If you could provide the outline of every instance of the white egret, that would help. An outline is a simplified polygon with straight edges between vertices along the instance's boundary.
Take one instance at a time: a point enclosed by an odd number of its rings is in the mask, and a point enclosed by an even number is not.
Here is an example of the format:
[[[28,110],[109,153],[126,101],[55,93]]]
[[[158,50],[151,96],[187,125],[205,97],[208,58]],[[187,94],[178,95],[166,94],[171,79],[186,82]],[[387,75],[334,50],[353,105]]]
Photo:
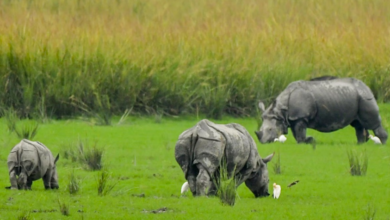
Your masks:
[[[181,194],[182,194],[188,191],[189,189],[189,185],[187,181],[182,185],[181,190]]]
[[[373,137],[370,133],[369,138],[374,141],[375,144],[382,144],[380,139],[378,137],[374,136]]]
[[[287,140],[286,136],[284,136],[283,134],[278,137],[280,138],[276,138],[275,137],[274,142],[279,142],[283,143]]]
[[[281,191],[281,186],[276,184],[277,183],[273,183],[273,197],[276,199],[278,199],[280,195]]]

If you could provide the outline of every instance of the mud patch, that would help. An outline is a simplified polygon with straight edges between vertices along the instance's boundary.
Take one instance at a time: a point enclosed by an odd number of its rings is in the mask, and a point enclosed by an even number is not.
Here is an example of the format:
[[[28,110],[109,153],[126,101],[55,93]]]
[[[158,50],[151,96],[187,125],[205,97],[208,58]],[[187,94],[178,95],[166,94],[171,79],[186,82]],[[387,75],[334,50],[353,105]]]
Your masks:
[[[46,213],[57,212],[57,210],[56,209],[46,210],[38,209],[40,210],[33,210],[30,212],[35,213]]]
[[[172,194],[171,193],[171,197],[175,198],[179,198],[180,196]]]
[[[145,197],[145,193],[140,193],[142,194],[132,194],[131,196],[135,197],[139,197],[144,198]]]
[[[169,209],[166,207],[162,207],[162,208],[155,210],[145,210],[145,209],[141,212],[144,213],[150,213],[157,214],[169,212],[171,212],[174,210]]]
[[[158,174],[154,173],[153,176],[154,177],[158,178],[162,178],[163,176],[163,175],[156,173]]]

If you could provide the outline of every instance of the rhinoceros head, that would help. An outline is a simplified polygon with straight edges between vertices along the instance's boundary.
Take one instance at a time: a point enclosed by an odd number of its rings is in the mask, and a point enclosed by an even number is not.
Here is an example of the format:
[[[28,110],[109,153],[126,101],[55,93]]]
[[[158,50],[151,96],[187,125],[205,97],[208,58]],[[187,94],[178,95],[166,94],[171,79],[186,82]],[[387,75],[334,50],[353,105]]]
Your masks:
[[[52,170],[52,177],[50,181],[51,189],[58,189],[59,187],[58,180],[58,176],[56,168],[56,162],[57,162],[59,158],[59,154],[58,154],[55,159],[54,162],[54,166]]]
[[[271,160],[274,155],[274,153],[265,158],[258,161],[259,170],[257,171],[253,177],[245,181],[246,186],[252,191],[256,198],[257,197],[265,197],[270,195],[268,191],[269,178],[267,164]]]
[[[18,189],[26,189],[27,177],[27,175],[23,172],[21,172],[17,180],[17,183]]]
[[[283,112],[283,109],[278,109],[278,107],[275,103],[275,102],[272,104],[265,110],[264,104],[260,101],[259,106],[263,113],[262,116],[262,124],[259,130],[260,131],[255,131],[255,133],[258,139],[262,144],[267,143],[274,142],[275,138],[277,138],[282,134],[287,134],[288,128]]]

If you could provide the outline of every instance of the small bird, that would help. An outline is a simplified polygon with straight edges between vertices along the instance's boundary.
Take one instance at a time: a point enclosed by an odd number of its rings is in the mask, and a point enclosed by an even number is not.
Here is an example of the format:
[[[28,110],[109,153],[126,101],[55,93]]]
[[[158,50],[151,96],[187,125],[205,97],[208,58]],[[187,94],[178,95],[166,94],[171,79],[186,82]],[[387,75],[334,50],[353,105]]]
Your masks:
[[[278,199],[280,195],[281,191],[281,186],[276,184],[277,183],[273,183],[273,198]]]
[[[275,137],[274,142],[279,142],[284,143],[287,139],[283,134],[278,137],[280,138],[276,138]]]
[[[380,139],[378,137],[374,136],[373,137],[370,133],[369,138],[374,141],[375,144],[382,144]]]
[[[188,182],[186,182],[182,185],[181,190],[181,194],[182,194],[188,191],[189,190],[189,186]]]
[[[289,184],[288,186],[289,188],[294,185],[295,185],[300,181],[298,180],[296,181],[295,181]]]

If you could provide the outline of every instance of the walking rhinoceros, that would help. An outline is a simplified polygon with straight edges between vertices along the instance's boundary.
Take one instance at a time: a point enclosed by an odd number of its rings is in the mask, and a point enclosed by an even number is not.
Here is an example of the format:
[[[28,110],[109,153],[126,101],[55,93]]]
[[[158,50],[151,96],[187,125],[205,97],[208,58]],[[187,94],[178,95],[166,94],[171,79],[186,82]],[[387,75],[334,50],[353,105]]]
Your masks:
[[[218,175],[222,161],[226,162],[227,171],[229,177],[236,176],[236,187],[245,182],[246,186],[253,192],[256,197],[268,196],[268,185],[269,179],[268,175],[267,164],[272,158],[273,154],[263,159],[259,155],[255,142],[246,129],[241,125],[234,123],[224,125],[220,124],[216,124],[205,119],[199,122],[193,127],[185,131],[180,135],[175,148],[175,156],[176,160],[181,167],[191,191],[194,196],[209,195],[215,195],[216,191],[216,185],[219,181]]]
[[[291,129],[294,137],[298,143],[315,143],[314,137],[306,137],[306,129],[311,128],[323,132],[332,132],[350,125],[355,128],[358,143],[362,143],[367,141],[369,135],[368,130],[372,130],[380,139],[383,144],[386,143],[388,136],[381,124],[381,118],[379,114],[379,108],[374,96],[369,87],[359,80],[354,78],[322,77],[308,81],[296,81],[289,84],[286,89],[279,94],[274,102],[266,109],[261,101],[258,105],[263,112],[262,116],[263,122],[260,130],[255,132],[258,138],[261,143],[267,143],[271,142],[281,134],[287,134],[289,126]]]
[[[10,189],[31,189],[32,182],[41,178],[42,178],[44,183],[45,189],[59,189],[58,181],[58,177],[56,169],[56,163],[59,157],[59,155],[54,159],[50,150],[46,146],[39,142],[32,141],[24,139],[14,147],[11,151],[9,155],[7,160],[10,179],[11,185]]]

